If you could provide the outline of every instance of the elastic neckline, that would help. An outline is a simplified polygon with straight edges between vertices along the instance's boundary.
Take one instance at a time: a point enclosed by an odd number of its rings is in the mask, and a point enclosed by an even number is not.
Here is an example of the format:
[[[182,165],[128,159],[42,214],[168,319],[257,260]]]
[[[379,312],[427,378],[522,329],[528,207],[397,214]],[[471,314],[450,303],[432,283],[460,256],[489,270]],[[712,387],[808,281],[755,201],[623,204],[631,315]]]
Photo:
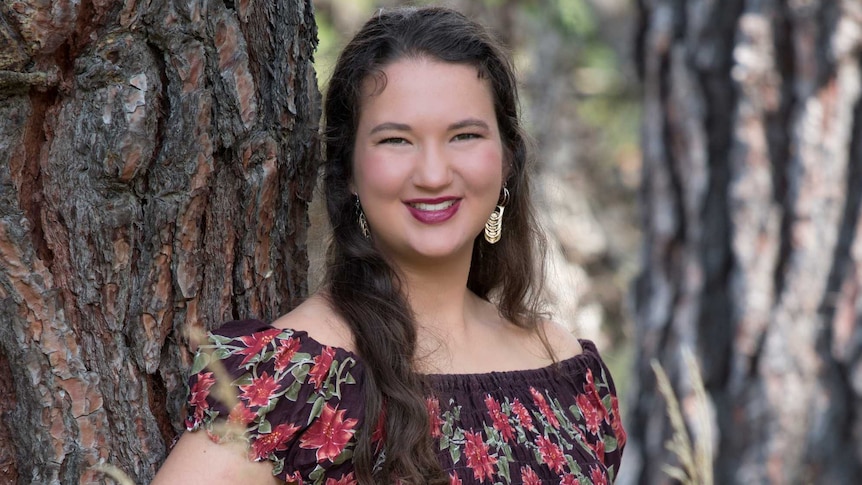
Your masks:
[[[422,378],[438,387],[461,387],[490,384],[495,385],[505,382],[539,382],[565,375],[572,371],[589,367],[590,363],[600,359],[597,347],[590,339],[578,339],[582,349],[580,353],[542,367],[501,371],[492,371],[485,373],[441,373],[421,374]],[[356,353],[343,347],[324,344],[309,335],[306,331],[289,328],[280,328],[258,319],[230,321],[224,327],[235,325],[247,331],[251,327],[253,333],[274,329],[284,332],[290,332],[292,336],[310,341],[321,348],[328,347],[343,355],[353,358],[359,366],[365,367],[364,360]]]
[[[583,349],[581,353],[542,367],[503,371],[493,371],[484,373],[424,374],[423,378],[434,388],[441,391],[452,390],[475,391],[484,391],[525,386],[544,387],[551,381],[567,380],[591,367],[601,359],[593,342],[586,339],[578,339]]]

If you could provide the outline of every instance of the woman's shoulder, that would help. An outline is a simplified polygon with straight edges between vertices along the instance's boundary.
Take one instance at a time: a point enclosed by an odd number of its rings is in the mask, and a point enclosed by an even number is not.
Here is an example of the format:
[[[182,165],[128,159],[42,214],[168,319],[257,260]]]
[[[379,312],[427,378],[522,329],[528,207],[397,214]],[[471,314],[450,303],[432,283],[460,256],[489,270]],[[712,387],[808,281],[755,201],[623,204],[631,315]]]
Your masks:
[[[583,353],[584,349],[582,342],[571,330],[559,323],[548,319],[540,320],[539,328],[546,338],[556,359],[561,360],[565,360],[574,357]]]
[[[201,335],[198,341],[204,345],[237,340],[244,342],[264,339],[268,342],[277,335],[294,338],[304,344],[343,351],[352,354],[355,348],[349,328],[321,296],[314,295],[288,313],[269,323],[259,319],[249,319],[228,321],[208,332],[206,336]]]
[[[310,338],[326,346],[343,349],[351,352],[355,352],[355,344],[348,325],[344,320],[332,307],[324,295],[318,293],[311,296],[293,310],[277,319],[269,325],[273,328],[301,332]]]

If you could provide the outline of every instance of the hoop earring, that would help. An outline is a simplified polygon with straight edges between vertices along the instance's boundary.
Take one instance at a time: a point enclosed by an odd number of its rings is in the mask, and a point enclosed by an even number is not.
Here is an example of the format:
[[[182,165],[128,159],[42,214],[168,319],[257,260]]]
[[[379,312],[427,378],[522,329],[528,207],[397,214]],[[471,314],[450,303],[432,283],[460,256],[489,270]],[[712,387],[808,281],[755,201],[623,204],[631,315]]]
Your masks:
[[[509,193],[508,189],[504,187],[501,195],[501,199],[496,208],[489,217],[489,218],[485,225],[484,236],[486,241],[491,244],[495,244],[500,240],[502,233],[502,220],[504,209],[508,202],[509,198]]]
[[[362,208],[358,195],[355,195],[355,205],[357,214],[358,221],[362,234],[366,240],[371,239],[370,229],[369,228],[366,217]]]

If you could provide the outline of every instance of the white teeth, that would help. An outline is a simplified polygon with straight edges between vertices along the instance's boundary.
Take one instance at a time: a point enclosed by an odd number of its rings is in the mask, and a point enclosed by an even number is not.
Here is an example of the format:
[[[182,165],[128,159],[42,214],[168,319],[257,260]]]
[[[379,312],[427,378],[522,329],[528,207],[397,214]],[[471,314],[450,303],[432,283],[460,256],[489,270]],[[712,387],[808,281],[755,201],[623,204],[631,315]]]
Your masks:
[[[452,206],[457,200],[449,200],[447,201],[435,204],[421,203],[411,203],[410,205],[415,208],[422,211],[436,211],[443,210]]]

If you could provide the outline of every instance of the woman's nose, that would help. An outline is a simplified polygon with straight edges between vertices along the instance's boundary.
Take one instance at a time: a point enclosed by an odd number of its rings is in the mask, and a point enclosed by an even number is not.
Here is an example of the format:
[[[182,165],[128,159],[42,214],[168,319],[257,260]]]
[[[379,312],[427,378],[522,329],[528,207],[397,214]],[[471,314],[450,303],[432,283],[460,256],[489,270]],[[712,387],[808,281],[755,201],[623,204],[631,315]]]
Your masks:
[[[418,186],[429,189],[437,189],[449,185],[452,181],[451,161],[445,150],[437,147],[428,147],[422,151],[417,164],[414,175],[414,183]]]

